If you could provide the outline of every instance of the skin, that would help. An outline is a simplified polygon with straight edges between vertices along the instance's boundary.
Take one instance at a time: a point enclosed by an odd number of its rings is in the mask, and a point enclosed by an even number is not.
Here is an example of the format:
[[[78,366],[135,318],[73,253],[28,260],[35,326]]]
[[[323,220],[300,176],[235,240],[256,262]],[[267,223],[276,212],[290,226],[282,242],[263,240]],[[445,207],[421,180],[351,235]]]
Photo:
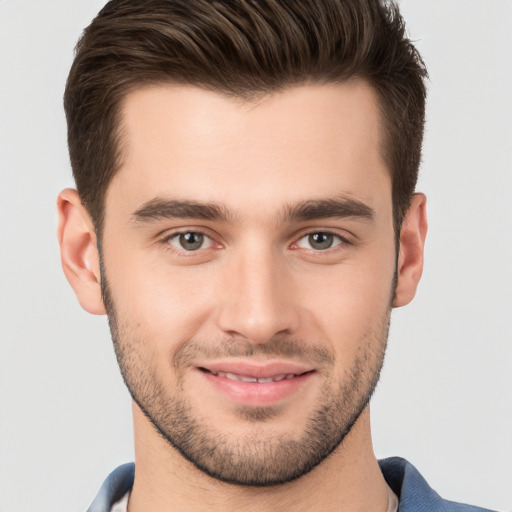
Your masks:
[[[413,297],[421,275],[426,228],[425,197],[416,193],[402,227],[398,260],[395,255],[390,178],[381,156],[379,107],[373,90],[361,80],[342,84],[296,87],[249,103],[190,87],[164,86],[147,88],[131,93],[125,101],[123,120],[123,164],[107,190],[102,250],[110,301],[115,310],[113,334],[124,377],[137,399],[133,405],[137,472],[128,510],[276,510],[387,510],[387,489],[372,449],[368,406],[364,402],[378,376],[384,353],[390,309],[407,304]],[[150,415],[176,397],[185,401],[189,414],[215,438],[233,440],[255,458],[269,442],[276,450],[285,438],[303,442],[308,422],[325,398],[335,400],[341,415],[353,408],[355,423],[341,444],[312,470],[291,482],[271,487],[251,487],[225,483],[202,472],[165,441],[138,404],[146,405]],[[59,236],[64,270],[83,308],[94,314],[106,313],[101,291],[100,261],[93,223],[74,190],[64,190],[59,197]],[[240,399],[215,387],[199,368],[221,359],[260,365],[295,362],[308,367],[312,375],[291,392],[267,403],[258,396]],[[226,218],[171,217],[150,212],[157,199],[186,201],[219,206]],[[328,201],[351,205],[351,216],[324,213],[306,219],[288,214],[311,201]],[[207,236],[205,244],[195,251],[184,250],[176,233],[201,232]],[[332,233],[332,247],[325,249],[311,245],[310,234]],[[277,348],[283,339],[305,349],[302,354],[288,354]],[[307,360],[312,352],[329,354],[327,360]],[[354,213],[354,204],[363,205],[371,215]],[[188,350],[193,354],[187,359],[177,357]],[[139,378],[146,375],[146,392]]]

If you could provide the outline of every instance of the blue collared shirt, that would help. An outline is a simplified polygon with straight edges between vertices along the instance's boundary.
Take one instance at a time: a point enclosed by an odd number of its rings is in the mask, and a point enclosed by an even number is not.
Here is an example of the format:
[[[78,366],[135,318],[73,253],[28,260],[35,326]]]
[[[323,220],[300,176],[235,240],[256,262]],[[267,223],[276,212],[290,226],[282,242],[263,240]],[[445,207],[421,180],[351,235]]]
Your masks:
[[[414,466],[404,459],[396,457],[379,460],[381,470],[387,483],[399,499],[399,505],[398,512],[492,512],[491,510],[445,500],[440,497],[427,483]],[[122,498],[133,486],[135,466],[132,462],[119,467],[108,476],[87,512],[110,512],[113,504]]]

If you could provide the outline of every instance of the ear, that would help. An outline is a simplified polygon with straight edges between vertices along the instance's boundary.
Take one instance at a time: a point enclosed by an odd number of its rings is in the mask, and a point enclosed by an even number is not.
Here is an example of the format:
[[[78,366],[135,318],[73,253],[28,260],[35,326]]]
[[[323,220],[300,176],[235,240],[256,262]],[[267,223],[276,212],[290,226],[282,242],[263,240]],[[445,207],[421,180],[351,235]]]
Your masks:
[[[59,194],[57,201],[58,215],[58,239],[60,246],[62,266],[67,279],[74,291],[83,309],[92,314],[106,314],[101,293],[101,281],[99,257],[97,246],[97,240],[94,226],[89,214],[80,200],[76,190],[66,189]]]
[[[424,247],[427,230],[426,199],[425,194],[417,193],[413,196],[410,207],[403,220],[400,236],[400,241],[399,254],[397,268],[397,284],[393,304],[394,307],[400,307],[409,303],[415,295],[418,284],[422,274],[424,257]]]

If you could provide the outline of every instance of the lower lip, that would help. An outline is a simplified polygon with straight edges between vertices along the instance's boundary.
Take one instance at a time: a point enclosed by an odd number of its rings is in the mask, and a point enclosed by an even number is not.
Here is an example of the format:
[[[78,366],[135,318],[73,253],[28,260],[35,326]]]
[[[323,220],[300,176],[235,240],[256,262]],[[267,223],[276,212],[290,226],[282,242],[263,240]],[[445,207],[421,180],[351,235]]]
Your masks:
[[[198,370],[212,386],[226,395],[233,401],[241,405],[252,406],[269,406],[277,403],[296,393],[300,392],[311,379],[316,372],[310,372],[296,376],[291,379],[285,379],[281,381],[256,383],[231,380],[225,377],[217,376],[211,373]]]

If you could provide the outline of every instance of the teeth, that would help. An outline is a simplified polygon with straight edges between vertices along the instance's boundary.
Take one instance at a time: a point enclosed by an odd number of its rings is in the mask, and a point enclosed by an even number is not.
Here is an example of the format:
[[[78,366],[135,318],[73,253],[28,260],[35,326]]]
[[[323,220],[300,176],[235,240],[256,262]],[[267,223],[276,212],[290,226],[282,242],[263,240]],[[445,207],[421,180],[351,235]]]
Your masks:
[[[239,380],[243,382],[251,382],[255,383],[258,382],[258,379],[254,377],[243,376],[229,373],[226,376],[231,379],[234,380]]]
[[[294,373],[278,375],[273,377],[263,378],[259,378],[241,375],[236,374],[227,372],[221,372],[209,371],[214,375],[236,381],[251,383],[263,383],[278,382],[284,380],[289,380],[295,377]]]

